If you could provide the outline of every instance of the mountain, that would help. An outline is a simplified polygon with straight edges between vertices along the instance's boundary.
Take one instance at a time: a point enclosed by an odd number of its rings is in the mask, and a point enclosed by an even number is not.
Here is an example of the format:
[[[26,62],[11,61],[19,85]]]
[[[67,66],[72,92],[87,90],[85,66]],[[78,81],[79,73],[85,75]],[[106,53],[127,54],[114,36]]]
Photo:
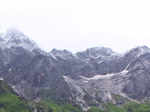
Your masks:
[[[52,100],[58,103],[65,104],[70,104],[81,107],[85,111],[94,106],[98,107],[103,108],[103,104],[111,102],[116,105],[122,105],[129,101],[137,103],[144,103],[145,101],[149,101],[150,95],[150,70],[149,72],[150,64],[150,49],[146,46],[140,46],[132,49],[124,54],[120,54],[115,52],[109,48],[104,47],[100,47],[88,48],[87,50],[75,53],[73,53],[67,50],[62,50],[54,49],[50,52],[46,52],[39,48],[38,45],[27,36],[21,32],[15,29],[10,29],[5,33],[0,36],[0,75],[5,81],[7,83],[12,86],[14,90],[19,96],[24,98],[27,100],[44,100],[42,99]]]

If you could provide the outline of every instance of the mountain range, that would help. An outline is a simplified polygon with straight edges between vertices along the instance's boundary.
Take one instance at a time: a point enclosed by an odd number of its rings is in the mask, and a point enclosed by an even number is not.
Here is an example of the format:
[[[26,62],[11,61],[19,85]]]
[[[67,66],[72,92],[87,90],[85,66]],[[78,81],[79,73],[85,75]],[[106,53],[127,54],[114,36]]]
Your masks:
[[[5,81],[13,90],[16,94],[23,98],[27,100],[32,100],[38,102],[44,99],[48,100],[52,100],[59,104],[71,104],[80,108],[84,111],[86,111],[92,107],[95,106],[103,109],[105,103],[110,103],[117,105],[122,105],[129,101],[134,102],[138,104],[143,103],[150,101],[150,48],[146,46],[140,46],[132,49],[122,54],[113,51],[112,49],[104,47],[99,47],[89,48],[84,51],[73,53],[67,50],[62,50],[54,49],[49,52],[44,51],[32,40],[27,36],[21,32],[15,29],[9,29],[8,31],[0,35],[0,75],[1,79]]]

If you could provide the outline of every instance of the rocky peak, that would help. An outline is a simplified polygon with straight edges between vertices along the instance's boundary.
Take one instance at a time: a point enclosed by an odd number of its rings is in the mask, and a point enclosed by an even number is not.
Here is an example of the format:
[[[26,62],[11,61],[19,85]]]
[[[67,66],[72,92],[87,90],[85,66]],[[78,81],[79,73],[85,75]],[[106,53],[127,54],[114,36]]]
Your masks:
[[[24,35],[23,33],[18,30],[14,29],[9,29],[5,32],[7,33],[2,34],[1,42],[2,48],[10,48],[17,47],[21,47],[28,50],[32,51],[33,49],[37,49],[38,47],[35,42],[29,39],[28,36]]]
[[[94,48],[89,48],[86,50],[82,52],[78,52],[77,55],[82,58],[97,58],[101,56],[103,57],[104,56],[110,56],[115,53],[112,51],[112,49],[104,47],[92,47]]]
[[[150,53],[150,48],[149,48],[146,46],[139,46],[135,48],[134,48],[125,54],[127,56],[131,55],[130,56],[138,57],[146,53]]]
[[[73,58],[73,54],[69,51],[64,49],[64,50],[51,49],[53,50],[50,52],[50,55],[56,58],[58,57],[62,59],[68,59]]]

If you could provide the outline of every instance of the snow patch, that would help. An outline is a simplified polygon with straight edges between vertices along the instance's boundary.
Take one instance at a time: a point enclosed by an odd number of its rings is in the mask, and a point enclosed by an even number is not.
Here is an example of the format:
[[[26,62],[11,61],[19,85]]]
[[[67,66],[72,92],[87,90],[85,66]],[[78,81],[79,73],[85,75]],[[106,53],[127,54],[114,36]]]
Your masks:
[[[115,75],[113,74],[108,74],[106,75],[96,75],[92,77],[88,78],[89,77],[80,76],[81,78],[88,81],[91,80],[95,80],[102,79],[109,78]]]
[[[126,69],[124,70],[121,72],[119,73],[124,74],[128,73],[128,70]]]
[[[128,73],[128,71],[129,70],[125,69],[124,70],[118,73],[114,73],[103,75],[96,75],[92,77],[88,78],[90,77],[79,76],[85,81],[83,82],[88,82],[89,80],[93,80],[106,79],[110,78],[117,75],[123,75]]]

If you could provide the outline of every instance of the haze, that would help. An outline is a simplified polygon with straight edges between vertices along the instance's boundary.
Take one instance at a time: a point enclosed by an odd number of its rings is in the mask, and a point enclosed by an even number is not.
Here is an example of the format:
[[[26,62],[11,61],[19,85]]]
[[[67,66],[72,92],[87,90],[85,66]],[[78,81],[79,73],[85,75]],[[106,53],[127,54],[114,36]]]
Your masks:
[[[147,0],[2,0],[0,7],[0,30],[2,31],[7,28],[13,27],[19,29],[27,35],[33,40],[38,43],[40,47],[48,51],[49,51],[53,48],[62,49],[66,49],[70,50],[74,52],[83,50],[90,47],[101,46],[109,47],[118,52],[123,52],[131,48],[142,45],[146,45],[150,47],[149,42],[150,44],[150,2]]]

